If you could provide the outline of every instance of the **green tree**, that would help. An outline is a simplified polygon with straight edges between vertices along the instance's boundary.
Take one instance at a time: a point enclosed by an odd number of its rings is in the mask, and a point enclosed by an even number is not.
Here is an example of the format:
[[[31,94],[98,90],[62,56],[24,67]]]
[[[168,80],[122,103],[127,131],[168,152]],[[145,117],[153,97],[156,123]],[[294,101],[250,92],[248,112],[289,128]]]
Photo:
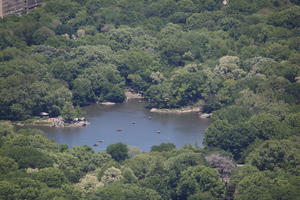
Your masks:
[[[164,171],[165,170],[167,174],[167,179],[168,187],[172,188],[176,188],[178,185],[182,174],[181,173],[189,167],[200,165],[202,164],[202,165],[206,163],[203,157],[203,156],[200,155],[196,153],[190,152],[185,152],[187,153],[182,153],[172,157],[168,159],[165,163]],[[170,191],[171,195],[171,198],[177,198],[176,195],[177,197],[176,191],[172,190]]]
[[[171,199],[171,194],[173,191],[173,190],[168,184],[168,178],[166,174],[156,174],[158,175],[148,176],[138,182],[143,186],[152,189],[158,192],[162,198],[163,199]]]
[[[235,169],[232,174],[231,177],[231,182],[234,186],[235,185],[240,182],[243,178],[247,176],[251,176],[251,175],[256,173],[259,172],[259,168],[258,170],[255,166],[248,164],[246,164],[242,166]]]
[[[33,40],[35,44],[41,44],[46,41],[49,37],[55,36],[55,32],[50,29],[46,27],[43,27],[34,32],[33,36]]]
[[[5,157],[0,157],[0,175],[1,173],[0,177],[3,176],[5,176],[8,172],[17,170],[18,169],[18,165],[13,159]]]
[[[172,143],[162,143],[159,145],[155,145],[151,147],[151,152],[157,152],[170,151],[176,148],[176,145]]]
[[[2,148],[0,152],[1,155],[14,159],[18,164],[20,168],[43,168],[52,166],[53,162],[51,158],[50,158],[44,153],[40,151],[33,147],[27,146],[17,146],[15,147],[10,147]]]
[[[267,174],[262,172],[256,172],[243,178],[237,185],[235,193],[234,198],[238,200],[255,199],[265,200],[278,199],[297,199],[299,194],[298,190],[292,184],[291,179],[288,179],[282,176],[277,173],[271,173]]]
[[[294,6],[287,9],[275,13],[271,15],[270,16],[268,20],[269,23],[274,25],[277,26],[282,26],[286,27],[290,29],[295,28],[300,26],[299,20],[300,18],[299,12],[300,8],[299,6]]]
[[[288,127],[282,122],[281,123],[280,118],[274,115],[266,113],[262,113],[255,115],[251,118],[249,122],[256,130],[257,137],[262,138],[260,139],[284,138],[289,136],[290,135],[290,131]]]
[[[251,116],[251,112],[245,107],[234,105],[233,106],[229,106],[214,112],[213,117],[212,115],[213,120],[227,120],[231,122],[237,122],[242,120],[246,120]]]
[[[214,72],[216,76],[224,80],[229,79],[238,79],[244,76],[245,76],[246,73],[241,69],[240,69],[239,65],[240,61],[239,57],[231,56],[225,56],[219,59],[219,64],[214,68]]]
[[[46,168],[39,170],[37,173],[33,174],[33,177],[38,180],[47,184],[48,187],[59,188],[64,184],[67,183],[67,180],[64,174],[61,170],[54,168]]]
[[[296,82],[297,83],[294,83],[290,85],[287,86],[285,90],[286,90],[286,92],[289,96],[291,98],[291,102],[298,103],[299,103],[299,99],[300,95],[299,96],[300,87],[300,83]]]
[[[206,192],[210,193],[213,197],[218,198],[222,198],[222,197],[224,193],[224,186],[222,182],[221,182],[219,178],[219,174],[213,169],[208,168],[203,166],[196,166],[194,167],[190,167],[184,171],[183,171],[180,179],[178,184],[177,191],[178,198],[183,199],[187,199],[191,196],[199,192]]]
[[[122,161],[123,161],[128,158],[128,149],[127,145],[126,145],[123,143],[119,142],[119,143],[109,145],[106,150],[106,152],[112,156],[112,158],[119,162]]]
[[[197,193],[192,195],[188,197],[188,200],[214,200],[215,198],[208,192],[197,192]]]
[[[18,198],[19,187],[16,185],[10,182],[6,181],[0,181],[0,198],[4,200],[17,200]]]
[[[18,178],[18,177],[13,180],[13,181],[14,184],[18,185],[18,186],[20,189],[16,195],[18,196],[18,199],[30,199],[35,200],[39,199],[39,198],[41,194],[41,190],[47,187],[46,184],[40,182],[27,177],[25,178]]]
[[[96,193],[91,195],[87,198],[90,200],[103,200],[107,199],[116,200],[121,199],[119,198],[126,200],[160,200],[161,198],[158,193],[153,190],[135,185],[131,184],[123,184],[121,185],[119,184],[103,187],[95,192]]]
[[[226,120],[215,120],[209,127],[206,131],[205,136],[203,141],[206,146],[213,147],[218,147],[227,151],[231,152],[234,156],[235,159],[239,159],[243,150],[250,144],[254,141],[256,131],[249,123],[241,122],[233,124],[230,123]]]
[[[153,155],[141,154],[127,160],[124,162],[125,166],[131,168],[135,175],[138,179],[143,179],[152,175],[157,174],[163,175],[164,174],[163,163],[163,157],[162,157],[158,155]]]
[[[14,133],[14,127],[11,125],[3,123],[0,123],[0,137],[2,140],[2,137],[5,137],[9,135]]]
[[[270,170],[272,171],[282,169],[286,170],[291,173],[295,172],[296,169],[300,162],[299,145],[291,141],[287,140],[268,140],[263,143],[248,156],[247,161],[261,170]]]
[[[78,78],[74,80],[74,89],[73,87],[74,98],[76,101],[76,103],[82,104],[90,102],[99,102],[106,101],[110,100],[114,102],[122,102],[125,97],[122,90],[123,80],[115,66],[111,64],[98,64],[98,65],[85,69],[81,75]]]
[[[67,121],[71,121],[75,118],[81,117],[82,113],[81,109],[78,107],[74,107],[71,103],[67,103],[67,105],[66,103],[62,109],[61,114],[63,118]]]
[[[285,120],[285,121],[287,124],[292,130],[293,134],[298,135],[300,134],[300,114],[298,111],[297,113],[293,113],[288,115]]]
[[[61,154],[57,155],[57,161],[61,169],[68,175],[71,175],[67,178],[76,179],[73,181],[77,182],[75,181],[83,174],[81,173],[86,173],[94,170],[98,167],[102,167],[103,164],[111,160],[111,156],[108,154],[104,152],[94,152],[92,148],[86,145],[82,146],[76,146],[71,149],[69,149]]]
[[[162,83],[157,85],[153,85],[149,87],[147,91],[145,93],[145,98],[149,100],[149,104],[151,107],[160,108],[169,108],[176,107],[176,105],[175,101],[172,96],[171,86],[170,83],[164,82]]]

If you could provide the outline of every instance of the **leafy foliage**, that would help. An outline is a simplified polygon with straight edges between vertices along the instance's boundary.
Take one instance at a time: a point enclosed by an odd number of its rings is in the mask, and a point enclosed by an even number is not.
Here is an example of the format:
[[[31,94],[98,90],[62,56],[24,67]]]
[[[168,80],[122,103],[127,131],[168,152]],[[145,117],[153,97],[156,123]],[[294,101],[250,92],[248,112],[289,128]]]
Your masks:
[[[148,107],[163,108],[178,108],[203,102],[203,112],[212,113],[212,121],[204,137],[205,150],[194,147],[177,149],[171,143],[153,146],[152,151],[128,158],[128,147],[122,143],[110,145],[106,152],[95,152],[89,147],[85,146],[69,149],[65,146],[58,146],[33,130],[20,130],[17,135],[12,126],[0,123],[0,199],[121,199],[235,199],[297,199],[299,195],[299,120],[300,78],[299,0],[231,0],[227,1],[201,0],[129,0],[44,0],[42,6],[20,16],[10,15],[0,20],[0,120],[25,120],[46,112],[51,117],[61,116],[70,120],[81,115],[79,106],[97,102],[110,101],[120,103],[126,99],[124,89],[131,88],[142,94],[149,103]],[[232,170],[233,163],[221,156],[205,155],[213,150],[219,152],[226,151],[236,161],[249,164]],[[75,184],[92,176],[98,187],[89,187],[90,181],[82,188]],[[231,180],[227,185],[220,181],[220,176],[225,181]],[[114,176],[119,177],[116,182],[112,181]],[[217,168],[220,174],[210,167]]]
[[[111,155],[113,159],[114,159],[119,162],[125,160],[127,157],[128,159],[128,149],[127,145],[126,145],[123,143],[115,143],[117,144],[112,144],[108,146],[106,152],[107,150],[107,153]]]

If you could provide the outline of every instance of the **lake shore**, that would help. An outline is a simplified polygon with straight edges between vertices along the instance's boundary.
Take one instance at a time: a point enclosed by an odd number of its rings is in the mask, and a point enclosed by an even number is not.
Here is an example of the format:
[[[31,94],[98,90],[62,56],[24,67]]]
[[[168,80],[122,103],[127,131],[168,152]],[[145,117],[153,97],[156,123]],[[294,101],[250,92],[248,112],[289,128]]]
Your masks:
[[[71,123],[69,122],[65,122],[62,117],[57,117],[53,118],[36,118],[23,121],[5,121],[1,123],[3,123],[10,124],[18,126],[36,126],[55,127],[60,127],[58,128],[67,127],[81,127],[91,124],[84,118],[77,118],[73,121]]]
[[[126,101],[124,102],[126,102],[132,99],[142,99],[145,97],[141,96],[143,95],[139,93],[134,91],[135,90],[129,89],[125,91]]]
[[[113,102],[96,102],[96,104],[105,105],[109,105],[107,106],[111,105],[115,105],[117,103]]]
[[[137,92],[135,92],[135,91],[131,89],[127,89],[124,94],[125,94],[125,101],[122,103],[125,103],[129,101],[129,100],[140,99],[144,99],[144,98],[141,93]],[[103,102],[96,102],[96,104],[102,105],[113,106],[111,105],[115,105],[118,103],[113,102],[105,101]]]
[[[193,113],[198,113],[199,118],[204,119],[211,118],[212,114],[213,113],[204,113],[202,112],[203,110],[202,106],[188,106],[184,107],[175,109],[162,109],[154,108],[150,109],[150,112],[157,113],[165,113],[176,114]]]
[[[154,108],[150,109],[150,112],[161,113],[178,113],[178,114],[182,113],[186,113],[201,112],[202,110],[203,109],[199,106],[189,106],[185,107],[176,109],[160,109]]]

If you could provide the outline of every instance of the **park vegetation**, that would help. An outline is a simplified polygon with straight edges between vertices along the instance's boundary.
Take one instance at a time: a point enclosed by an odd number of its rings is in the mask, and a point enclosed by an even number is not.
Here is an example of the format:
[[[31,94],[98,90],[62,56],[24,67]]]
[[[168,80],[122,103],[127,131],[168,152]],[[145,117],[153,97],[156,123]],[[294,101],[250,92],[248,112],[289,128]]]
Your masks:
[[[299,137],[277,140],[272,139],[263,142],[254,150],[247,155],[243,164],[238,165],[232,154],[221,149],[215,148],[200,148],[196,146],[188,145],[183,148],[177,148],[173,143],[163,143],[152,147],[150,152],[146,153],[135,150],[122,143],[110,144],[104,152],[95,152],[90,146],[77,146],[70,148],[66,145],[58,145],[46,138],[41,131],[30,129],[21,129],[16,131],[12,125],[0,124],[0,200],[20,200],[24,199],[37,200],[121,200],[178,200],[221,200],[226,199],[247,200],[251,199],[268,200],[294,200],[299,199],[300,158]]]
[[[220,199],[237,200],[284,200],[299,199],[300,183],[300,0],[226,0],[227,4],[220,0],[45,0],[42,6],[20,16],[10,15],[0,20],[0,120],[26,120],[45,112],[51,117],[62,116],[66,118],[78,117],[81,107],[91,103],[109,101],[119,103],[125,100],[124,89],[131,88],[144,96],[150,108],[179,108],[200,103],[204,112],[212,113],[212,118],[203,140],[204,148],[189,146],[179,149],[172,144],[153,145],[151,152],[133,156],[125,144],[120,143],[109,146],[106,152],[95,152],[88,146],[69,148],[65,145],[58,145],[46,139],[41,132],[34,130],[16,130],[5,123],[0,126],[0,199],[65,200],[89,199],[93,200],[110,199],[216,200]]]

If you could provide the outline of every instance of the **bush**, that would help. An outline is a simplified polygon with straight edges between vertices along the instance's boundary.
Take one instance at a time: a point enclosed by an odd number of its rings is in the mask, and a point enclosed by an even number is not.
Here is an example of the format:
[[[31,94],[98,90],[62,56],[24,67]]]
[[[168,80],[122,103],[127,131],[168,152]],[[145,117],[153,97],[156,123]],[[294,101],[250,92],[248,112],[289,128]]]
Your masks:
[[[155,152],[156,150],[156,152],[171,151],[171,150],[176,148],[176,145],[172,143],[162,143],[159,145],[155,145],[151,147],[151,152]]]
[[[124,160],[128,158],[129,157],[128,154],[128,148],[126,144],[120,142],[118,143],[109,145],[106,150],[108,154],[110,154],[114,160],[118,161],[119,162]]]
[[[0,153],[0,154],[13,159],[17,162],[20,168],[42,168],[49,167],[53,165],[53,161],[52,160],[49,156],[35,148],[27,146],[25,147],[15,146],[17,147],[10,147],[12,148],[7,147],[2,149]]]

